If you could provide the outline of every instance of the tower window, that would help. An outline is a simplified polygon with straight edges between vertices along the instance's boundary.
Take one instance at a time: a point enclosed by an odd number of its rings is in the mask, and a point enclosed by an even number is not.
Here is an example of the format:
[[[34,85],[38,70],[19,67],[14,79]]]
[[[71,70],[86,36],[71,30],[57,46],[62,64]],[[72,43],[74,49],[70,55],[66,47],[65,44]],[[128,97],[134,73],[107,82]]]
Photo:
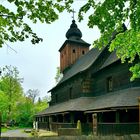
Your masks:
[[[82,52],[83,56],[85,53],[84,49]]]
[[[113,78],[112,77],[108,77],[107,80],[107,91],[110,92],[113,90]]]
[[[63,54],[62,53],[61,58],[63,58]]]
[[[74,48],[73,51],[74,54],[76,52]]]

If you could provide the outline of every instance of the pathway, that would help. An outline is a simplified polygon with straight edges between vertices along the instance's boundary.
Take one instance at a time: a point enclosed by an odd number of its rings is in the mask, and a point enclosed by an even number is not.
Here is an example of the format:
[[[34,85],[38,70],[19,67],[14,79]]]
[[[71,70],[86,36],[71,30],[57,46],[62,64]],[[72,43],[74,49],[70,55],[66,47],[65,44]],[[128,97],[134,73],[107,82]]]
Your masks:
[[[24,129],[18,129],[14,130],[10,130],[1,134],[2,137],[31,137],[29,134],[24,132]]]

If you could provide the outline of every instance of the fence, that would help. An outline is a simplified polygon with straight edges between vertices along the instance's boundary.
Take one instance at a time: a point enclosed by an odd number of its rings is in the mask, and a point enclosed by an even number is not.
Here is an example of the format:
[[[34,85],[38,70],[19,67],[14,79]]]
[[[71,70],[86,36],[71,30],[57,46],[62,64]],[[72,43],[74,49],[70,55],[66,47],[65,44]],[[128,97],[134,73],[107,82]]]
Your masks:
[[[138,134],[139,132],[139,124],[137,123],[98,123],[98,135],[112,135],[117,134],[115,135],[134,134]]]
[[[24,138],[8,137],[2,137],[1,140],[140,140],[140,135],[136,134],[135,135],[131,135],[117,136],[112,136],[114,135],[110,136],[69,136],[53,137],[37,138],[32,137],[30,138]]]

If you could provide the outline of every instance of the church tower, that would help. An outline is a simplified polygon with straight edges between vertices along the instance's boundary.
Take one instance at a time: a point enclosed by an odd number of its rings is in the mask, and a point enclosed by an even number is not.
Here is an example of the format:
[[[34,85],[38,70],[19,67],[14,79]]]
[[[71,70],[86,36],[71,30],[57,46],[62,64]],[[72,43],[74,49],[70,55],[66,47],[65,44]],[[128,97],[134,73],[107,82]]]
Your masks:
[[[83,55],[89,51],[89,48],[90,44],[89,44],[83,40],[80,38],[82,38],[82,34],[80,30],[78,28],[75,22],[75,20],[72,20],[72,23],[66,34],[66,36],[67,40],[64,43],[59,50],[60,54],[60,70],[63,74],[65,71],[66,70],[72,66],[70,65],[73,65],[76,61],[77,60]]]

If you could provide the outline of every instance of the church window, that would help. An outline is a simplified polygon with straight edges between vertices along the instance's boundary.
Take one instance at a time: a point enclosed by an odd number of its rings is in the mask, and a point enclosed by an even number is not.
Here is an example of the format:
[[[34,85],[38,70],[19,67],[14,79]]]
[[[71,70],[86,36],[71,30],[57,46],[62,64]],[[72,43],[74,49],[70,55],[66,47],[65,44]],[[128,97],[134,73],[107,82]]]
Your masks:
[[[113,90],[113,78],[112,77],[108,77],[107,80],[107,91],[110,92]]]
[[[73,51],[74,54],[76,52],[74,48]]]
[[[62,53],[61,58],[63,58],[63,54]]]
[[[89,93],[91,90],[91,80],[89,79],[85,79],[82,83],[82,87],[83,93]]]
[[[83,56],[85,53],[84,49],[82,52]]]

